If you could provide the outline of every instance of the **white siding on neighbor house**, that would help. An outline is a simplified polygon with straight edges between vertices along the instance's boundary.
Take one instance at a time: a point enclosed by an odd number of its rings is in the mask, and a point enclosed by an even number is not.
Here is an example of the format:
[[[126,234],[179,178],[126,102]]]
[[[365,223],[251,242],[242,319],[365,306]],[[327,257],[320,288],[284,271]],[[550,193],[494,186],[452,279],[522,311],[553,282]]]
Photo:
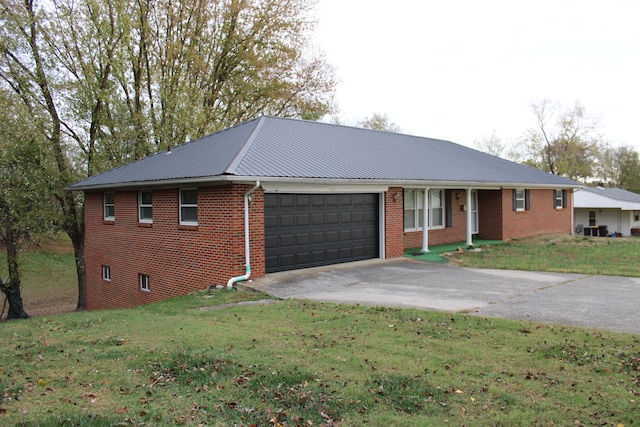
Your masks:
[[[622,233],[623,236],[627,236],[631,235],[631,228],[640,228],[640,221],[635,221],[635,211],[630,211],[618,209],[594,208],[576,208],[574,211],[574,222],[577,226],[581,225],[585,226],[589,226],[589,211],[595,211],[596,221],[596,225],[607,225],[609,233]]]
[[[602,209],[598,208],[590,209],[586,209],[576,208],[574,213],[575,223],[577,225],[582,225],[585,227],[589,226],[589,211],[595,211],[596,221],[595,225],[598,226],[606,225],[609,233],[617,232],[622,232],[624,236],[630,234],[629,228],[626,229],[626,235],[623,228],[622,213],[621,209]]]
[[[623,237],[631,235],[631,228],[640,228],[640,221],[635,220],[636,212],[640,213],[640,203],[609,197],[604,190],[602,194],[592,191],[583,191],[574,191],[574,222],[577,226],[582,225],[586,227],[589,225],[589,211],[595,212],[596,221],[596,225],[607,225],[609,233],[622,233]]]

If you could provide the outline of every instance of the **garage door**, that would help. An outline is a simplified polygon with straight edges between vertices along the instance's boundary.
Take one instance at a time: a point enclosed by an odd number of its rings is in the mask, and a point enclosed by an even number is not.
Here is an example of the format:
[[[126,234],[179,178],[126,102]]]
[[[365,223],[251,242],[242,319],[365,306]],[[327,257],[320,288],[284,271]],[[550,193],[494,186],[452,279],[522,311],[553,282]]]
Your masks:
[[[375,258],[379,257],[378,194],[274,194],[266,193],[265,198],[265,243],[266,273]]]

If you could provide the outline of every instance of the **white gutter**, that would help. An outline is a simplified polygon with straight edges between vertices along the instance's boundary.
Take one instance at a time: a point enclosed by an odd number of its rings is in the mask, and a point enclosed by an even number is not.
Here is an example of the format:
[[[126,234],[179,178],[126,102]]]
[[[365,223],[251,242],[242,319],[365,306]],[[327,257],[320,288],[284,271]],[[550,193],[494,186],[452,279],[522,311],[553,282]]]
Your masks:
[[[227,290],[231,290],[234,283],[247,280],[250,276],[251,272],[250,263],[250,250],[249,227],[249,197],[254,191],[260,187],[260,181],[256,181],[255,186],[250,189],[244,196],[244,223],[245,231],[244,229],[245,245],[245,275],[230,278],[227,283]]]

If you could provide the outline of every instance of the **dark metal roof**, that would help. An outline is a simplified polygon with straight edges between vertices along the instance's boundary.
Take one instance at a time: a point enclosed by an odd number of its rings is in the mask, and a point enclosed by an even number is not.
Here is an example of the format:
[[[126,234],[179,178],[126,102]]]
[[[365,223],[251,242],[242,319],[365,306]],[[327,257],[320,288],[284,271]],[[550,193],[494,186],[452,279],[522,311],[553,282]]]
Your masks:
[[[424,181],[425,182],[475,183],[487,185],[513,184],[568,187],[579,186],[576,182],[447,141],[338,125],[277,117],[264,116],[173,148],[170,154],[162,152],[74,184],[69,188],[79,190],[127,185],[161,184],[165,182],[209,179],[213,181],[223,176],[252,177],[263,179],[274,178],[337,180],[373,180],[380,182]]]

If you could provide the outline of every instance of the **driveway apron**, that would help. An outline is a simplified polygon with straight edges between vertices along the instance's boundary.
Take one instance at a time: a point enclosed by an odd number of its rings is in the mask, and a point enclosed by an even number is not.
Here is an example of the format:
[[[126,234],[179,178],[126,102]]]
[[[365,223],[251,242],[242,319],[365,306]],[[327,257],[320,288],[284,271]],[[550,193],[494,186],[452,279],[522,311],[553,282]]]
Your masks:
[[[373,260],[271,274],[247,283],[248,287],[282,298],[293,298],[352,304],[405,307],[468,313],[485,316],[598,328],[640,334],[640,279],[608,276],[465,268],[444,264],[421,262],[403,258],[391,260]]]

